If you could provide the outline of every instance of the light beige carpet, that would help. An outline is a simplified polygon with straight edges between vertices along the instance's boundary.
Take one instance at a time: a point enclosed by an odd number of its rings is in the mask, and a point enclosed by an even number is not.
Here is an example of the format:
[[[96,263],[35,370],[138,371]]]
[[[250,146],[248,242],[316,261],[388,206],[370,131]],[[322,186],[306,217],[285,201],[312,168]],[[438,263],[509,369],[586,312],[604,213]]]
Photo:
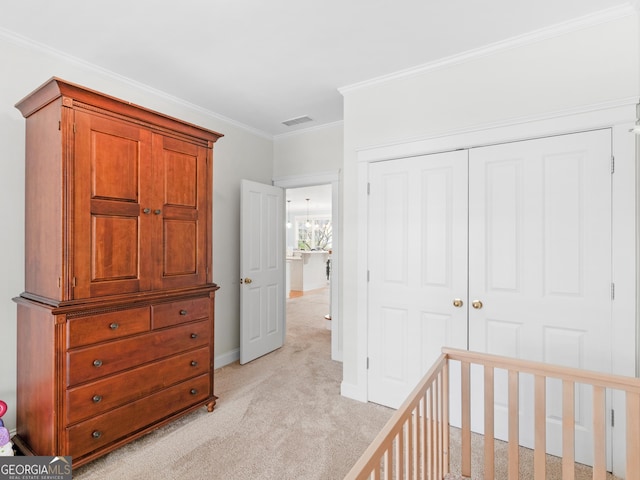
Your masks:
[[[219,400],[214,412],[209,413],[203,408],[73,472],[74,480],[116,479],[254,480],[315,480],[342,479],[392,414],[392,410],[372,404],[361,403],[339,396],[343,364],[330,360],[330,331],[324,327],[324,315],[328,313],[328,290],[287,301],[288,321],[286,344],[280,349],[244,366],[234,363],[215,372],[215,392]]]

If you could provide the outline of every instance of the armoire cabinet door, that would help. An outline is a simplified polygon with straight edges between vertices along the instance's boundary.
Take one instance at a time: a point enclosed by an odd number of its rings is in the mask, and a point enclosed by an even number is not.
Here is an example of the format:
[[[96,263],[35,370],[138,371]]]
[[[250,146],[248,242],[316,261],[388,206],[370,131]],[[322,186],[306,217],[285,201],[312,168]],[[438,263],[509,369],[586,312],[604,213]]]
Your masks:
[[[154,219],[151,210],[155,206],[144,203],[152,198],[153,187],[151,149],[151,132],[133,124],[83,112],[75,111],[75,147],[73,169],[73,248],[74,252],[72,270],[73,295],[75,299],[148,290],[151,286],[152,258],[146,251],[153,246],[151,223]]]
[[[159,250],[154,256],[155,260],[153,282],[153,288],[160,289],[178,288],[207,283],[207,240],[209,228],[207,201],[209,193],[207,165],[207,151],[205,147],[182,140],[154,133],[153,146],[155,189],[153,215],[159,221],[153,223],[155,244]]]

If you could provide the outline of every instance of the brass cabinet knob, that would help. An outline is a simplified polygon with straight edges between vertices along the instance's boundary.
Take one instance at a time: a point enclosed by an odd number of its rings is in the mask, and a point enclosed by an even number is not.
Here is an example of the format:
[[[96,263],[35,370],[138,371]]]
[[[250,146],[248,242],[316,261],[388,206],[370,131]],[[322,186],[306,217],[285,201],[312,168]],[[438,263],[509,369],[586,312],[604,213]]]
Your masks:
[[[143,213],[148,215],[149,213],[150,215],[151,209],[149,208],[144,208],[143,211]]]
[[[252,279],[247,277],[247,278],[244,279],[244,283],[247,284],[248,284],[252,283]]]
[[[97,403],[101,402],[103,397],[100,395],[95,395],[92,397],[92,401],[95,403]]]
[[[109,327],[112,330],[117,330],[119,328],[119,324],[115,322],[114,322],[110,324]]]
[[[461,299],[457,298],[453,300],[453,303],[454,307],[459,308],[463,306],[463,301]]]
[[[103,364],[103,362],[101,360],[97,359],[93,361],[93,366],[97,368],[101,367]]]
[[[92,432],[92,436],[94,439],[98,439],[102,436],[102,432],[97,430]]]
[[[479,300],[474,300],[472,303],[473,308],[476,309],[480,309],[483,307],[483,303]]]
[[[156,215],[160,215],[161,214],[161,210],[159,209],[155,209],[153,213]]]
[[[179,314],[182,316],[186,316],[188,312],[186,312],[188,311],[183,309],[179,311]]]

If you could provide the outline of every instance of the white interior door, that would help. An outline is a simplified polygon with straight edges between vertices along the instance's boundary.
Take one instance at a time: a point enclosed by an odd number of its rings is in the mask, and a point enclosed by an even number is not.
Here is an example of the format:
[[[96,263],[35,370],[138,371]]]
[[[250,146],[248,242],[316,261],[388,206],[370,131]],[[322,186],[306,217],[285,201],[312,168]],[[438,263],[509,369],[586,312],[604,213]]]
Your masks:
[[[469,310],[469,350],[606,372],[611,371],[611,135],[609,129],[471,149],[469,159],[469,300],[482,302]],[[576,461],[590,465],[592,455],[591,390],[582,386],[575,391],[576,433]],[[550,453],[561,455],[562,384],[555,381],[547,381],[547,446]],[[533,447],[533,382],[531,378],[521,378],[520,407],[520,440],[523,445]],[[506,371],[496,374],[496,436],[507,439]],[[474,430],[481,431],[481,394],[471,404],[478,413],[472,415]],[[481,381],[477,378],[476,391],[482,392]]]
[[[467,348],[467,151],[452,152],[370,164],[369,169],[370,192],[369,213],[369,280],[368,397],[370,401],[397,408],[440,354],[442,346]]]
[[[285,252],[284,233],[285,228],[284,211],[284,189],[242,179],[241,188],[241,280],[240,363],[244,364],[283,346],[285,331],[285,268],[284,256]]]

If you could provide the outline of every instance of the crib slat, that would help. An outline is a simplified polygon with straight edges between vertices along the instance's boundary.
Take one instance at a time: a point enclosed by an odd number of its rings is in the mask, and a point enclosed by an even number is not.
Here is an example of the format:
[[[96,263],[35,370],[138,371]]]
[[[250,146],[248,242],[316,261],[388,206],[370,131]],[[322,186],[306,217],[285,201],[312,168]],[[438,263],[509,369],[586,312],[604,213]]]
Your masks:
[[[429,389],[429,470],[430,478],[435,478],[438,473],[437,451],[437,442],[435,432],[436,421],[435,412],[435,393],[433,389],[433,384]]]
[[[535,400],[535,413],[534,417],[535,433],[534,456],[534,475],[535,480],[545,480],[546,476],[546,377],[542,375],[535,375],[535,390],[534,394]]]
[[[508,478],[516,480],[519,476],[519,375],[517,371],[509,370],[508,375],[508,408],[509,414],[508,437]]]
[[[640,393],[635,393],[627,392],[626,398],[627,431],[626,438],[626,455],[627,459],[626,474],[626,479],[640,478],[640,456],[638,453],[640,450]]]
[[[484,415],[485,419],[484,426],[484,478],[490,479],[494,478],[495,472],[494,433],[494,368],[485,365],[484,370]]]
[[[606,438],[605,415],[606,411],[605,406],[605,389],[602,387],[593,387],[593,428],[594,450],[593,475],[593,480],[605,480],[606,476]]]
[[[445,361],[441,374],[441,379],[442,385],[440,401],[441,411],[442,439],[442,449],[441,453],[442,457],[442,470],[440,473],[440,479],[450,472],[450,461],[449,450],[450,446],[449,415],[449,363]]]
[[[470,418],[470,364],[467,362],[461,362],[461,398],[462,404],[461,421],[462,425],[461,438],[462,443],[461,448],[462,453],[461,464],[461,474],[467,477],[471,477],[471,441]]]
[[[563,480],[574,480],[575,474],[575,452],[574,448],[575,444],[575,383],[568,380],[563,380],[563,392],[562,427],[563,434],[562,449],[562,476]]]

